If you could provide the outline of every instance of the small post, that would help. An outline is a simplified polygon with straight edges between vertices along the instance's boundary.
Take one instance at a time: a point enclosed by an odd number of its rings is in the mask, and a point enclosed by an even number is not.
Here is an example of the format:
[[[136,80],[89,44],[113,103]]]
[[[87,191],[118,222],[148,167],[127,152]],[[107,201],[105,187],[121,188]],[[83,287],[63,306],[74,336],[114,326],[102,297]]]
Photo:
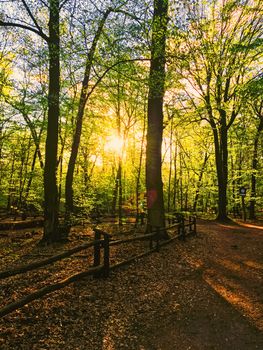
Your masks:
[[[181,225],[182,224],[178,223],[177,230],[178,236],[180,235],[181,231]],[[179,237],[179,238],[180,238],[181,237]]]
[[[103,273],[104,277],[109,277],[110,265],[110,253],[109,240],[110,242],[109,236],[108,234],[104,234],[104,240],[103,244],[104,248],[104,269]]]
[[[184,216],[181,221],[181,234],[182,234],[181,238],[184,242],[185,240],[185,229]]]
[[[100,250],[101,242],[95,242],[94,245],[94,262],[93,266],[95,267],[100,265]],[[99,230],[94,229],[95,236],[94,237],[95,241],[99,241],[101,238],[101,234]]]
[[[245,202],[245,198],[246,197],[242,196],[242,208],[243,216],[242,214],[243,218],[243,221],[246,222],[246,211]]]

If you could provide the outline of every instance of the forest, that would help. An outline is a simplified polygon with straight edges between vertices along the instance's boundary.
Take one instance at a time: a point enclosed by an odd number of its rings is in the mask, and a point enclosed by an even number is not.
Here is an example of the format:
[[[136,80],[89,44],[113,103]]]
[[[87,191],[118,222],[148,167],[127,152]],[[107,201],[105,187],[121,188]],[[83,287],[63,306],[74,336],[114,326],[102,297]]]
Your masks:
[[[50,5],[41,1],[1,1],[1,134],[0,143],[1,161],[0,204],[3,211],[23,214],[44,213],[45,238],[53,240],[59,237],[59,224],[65,232],[79,217],[98,213],[117,215],[120,224],[127,210],[138,214],[146,199],[150,225],[163,227],[164,212],[190,212],[213,215],[224,221],[230,215],[242,216],[240,188],[246,188],[245,208],[250,219],[262,215],[262,131],[263,127],[262,104],[262,5],[260,1],[194,1],[178,2],[156,1],[155,12],[150,1],[139,5],[134,1],[111,1],[93,4],[88,1],[50,1]],[[151,202],[155,195],[157,199],[151,208]]]
[[[57,269],[44,268],[43,276],[52,276],[53,287],[49,288],[44,281],[33,294],[29,284],[41,277],[34,274],[28,278],[27,296],[17,307],[11,305],[16,297],[15,291],[9,300],[11,309],[0,309],[0,315],[4,315],[46,294],[73,283],[84,276],[82,259],[78,269],[72,255],[94,246],[94,276],[99,273],[102,250],[104,255],[104,278],[109,275],[109,249],[118,263],[118,254],[139,252],[134,236],[141,240],[150,239],[150,250],[158,253],[163,243],[173,240],[169,224],[182,240],[167,260],[164,251],[157,256],[151,266],[158,266],[175,259],[185,275],[198,276],[213,254],[203,249],[215,249],[215,257],[233,258],[231,269],[242,260],[248,269],[254,269],[250,276],[260,283],[263,267],[260,234],[263,217],[263,95],[262,26],[263,4],[261,0],[93,0],[0,0],[0,222],[1,254],[4,258],[0,279],[13,276],[10,285],[23,287],[25,282],[14,276],[31,269],[22,266],[42,257],[46,259],[31,266],[42,266],[66,256],[70,261],[67,266],[72,276],[62,273],[63,282],[56,282]],[[242,310],[258,330],[262,330],[262,305],[258,306],[253,293],[239,302],[240,288],[235,299],[221,289],[228,285],[214,280],[215,262],[209,262],[209,268],[203,274],[203,280],[231,304]],[[145,340],[144,347],[134,340],[125,347],[122,343],[114,347],[108,337],[95,341],[89,333],[93,345],[69,343],[67,349],[136,349],[153,350],[162,337],[154,345]],[[3,349],[17,349],[24,334],[29,334],[28,329],[21,335],[18,331],[9,346],[3,341]],[[255,342],[249,347],[243,347],[242,336],[237,349],[257,349],[263,339],[253,331]],[[55,316],[62,300],[65,307],[67,287],[61,294],[61,300],[51,299]],[[56,337],[42,349],[66,349]],[[117,248],[118,240],[124,237],[123,243],[134,242],[128,250]],[[40,322],[42,327],[49,308],[45,304]],[[238,319],[244,336],[252,332]],[[158,293],[163,294],[162,277],[158,275]],[[91,300],[104,296],[96,294],[95,278]],[[4,281],[3,296],[8,295],[10,286]],[[255,241],[246,241],[245,232],[250,232]],[[231,254],[243,244],[249,249]],[[132,273],[149,278],[142,270],[136,270]],[[89,235],[95,234],[93,243],[84,241]],[[178,342],[180,349],[191,349],[183,342]],[[174,345],[160,345],[160,349],[174,349]],[[106,285],[105,300],[112,300]],[[208,349],[202,341],[195,349]],[[54,325],[65,322],[54,316]],[[155,311],[158,304],[154,296],[152,301]],[[7,338],[12,333],[5,323]],[[228,349],[221,342],[217,349]],[[190,242],[182,245],[189,233]],[[231,337],[229,350],[235,348]],[[120,339],[109,330],[112,339]],[[200,264],[198,254],[206,261]],[[166,275],[166,286],[172,283]],[[135,231],[127,239],[130,228]],[[148,283],[157,286],[157,279]],[[144,326],[152,320],[142,320]],[[214,334],[210,346],[215,346]],[[255,256],[248,250],[253,246]],[[11,313],[9,323],[15,322]]]

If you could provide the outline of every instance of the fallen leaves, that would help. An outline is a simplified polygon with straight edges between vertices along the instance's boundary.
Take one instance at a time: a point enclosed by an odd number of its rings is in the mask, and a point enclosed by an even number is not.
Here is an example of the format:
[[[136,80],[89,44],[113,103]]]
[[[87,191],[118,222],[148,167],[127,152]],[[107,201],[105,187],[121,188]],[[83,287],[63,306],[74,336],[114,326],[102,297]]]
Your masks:
[[[129,265],[112,272],[109,279],[97,279],[89,278],[75,283],[38,301],[34,301],[30,304],[4,318],[1,325],[1,333],[3,337],[0,341],[0,350],[57,349],[114,350],[150,350],[157,349],[168,350],[177,348],[183,350],[188,349],[223,348],[227,338],[228,349],[233,345],[232,328],[227,326],[235,321],[235,325],[239,330],[239,336],[242,342],[252,336],[259,345],[259,337],[254,334],[249,327],[244,325],[237,314],[224,303],[205,283],[202,278],[203,271],[209,262],[209,258],[227,252],[222,243],[210,234],[199,235],[199,239],[190,238],[185,242],[176,241],[162,248],[159,253],[154,253]],[[80,258],[71,258],[20,276],[15,276],[1,283],[2,304],[19,297],[23,294],[86,268],[93,256],[88,254],[86,259]],[[134,243],[121,246],[111,247],[112,261],[118,262],[127,257],[142,252],[147,242]],[[49,253],[47,247],[37,251],[31,241],[31,247],[24,245],[20,251],[15,249],[24,263],[36,259],[37,253],[44,255]],[[222,342],[217,344],[219,338],[208,327],[215,327],[218,333],[222,333]],[[70,242],[68,248],[81,243],[79,239]],[[61,251],[61,247],[53,247],[52,254]],[[231,245],[227,238],[226,243],[232,253]],[[10,261],[8,256],[6,261],[7,266]],[[201,334],[204,342],[203,348],[201,341]],[[248,349],[241,346],[239,350]],[[212,248],[214,253],[208,253]],[[249,256],[244,261],[251,260]],[[74,231],[74,237],[78,232]]]

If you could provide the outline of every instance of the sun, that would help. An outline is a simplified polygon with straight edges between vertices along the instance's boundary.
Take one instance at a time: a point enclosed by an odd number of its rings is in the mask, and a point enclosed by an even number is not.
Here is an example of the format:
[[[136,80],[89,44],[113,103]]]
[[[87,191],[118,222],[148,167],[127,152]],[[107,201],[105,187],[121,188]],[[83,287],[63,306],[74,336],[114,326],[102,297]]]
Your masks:
[[[105,145],[105,150],[107,151],[116,153],[120,155],[122,152],[124,144],[124,140],[120,137],[117,135],[112,135],[108,137],[107,137]]]

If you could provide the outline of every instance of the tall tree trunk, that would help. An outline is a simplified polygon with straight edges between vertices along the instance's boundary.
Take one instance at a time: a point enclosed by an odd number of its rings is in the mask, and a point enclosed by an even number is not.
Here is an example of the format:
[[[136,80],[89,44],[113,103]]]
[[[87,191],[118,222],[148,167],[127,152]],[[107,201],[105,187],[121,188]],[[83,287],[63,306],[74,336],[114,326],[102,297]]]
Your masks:
[[[31,167],[27,184],[25,192],[25,201],[27,201],[31,187],[31,186],[33,179],[35,167],[35,165],[37,157],[37,150],[38,150],[36,147],[35,149],[32,160]]]
[[[115,179],[115,183],[113,193],[112,205],[111,209],[111,213],[114,217],[116,214],[116,209],[118,194],[118,187],[119,187],[118,183],[119,173],[118,175],[119,169],[119,167],[118,167]]]
[[[122,178],[122,162],[120,158],[119,157],[118,174],[118,222],[119,226],[122,226],[123,222],[122,221],[123,212],[122,214],[123,195]]]
[[[220,130],[213,129],[214,140],[215,148],[215,152],[216,166],[218,185],[218,207],[217,220],[222,221],[228,221],[229,219],[227,215],[227,190],[228,168],[228,157],[227,138],[227,134],[228,134],[226,126],[222,125]]]
[[[57,172],[57,161],[58,139],[58,126],[60,110],[59,102],[60,88],[60,45],[59,16],[59,0],[50,0],[49,37],[48,43],[49,55],[49,81],[48,104],[48,118],[47,133],[45,153],[44,182],[44,232],[43,241],[50,242],[56,241],[61,238],[58,229],[58,196],[56,172]]]
[[[251,196],[249,208],[249,219],[255,220],[256,216],[255,211],[256,199],[255,201],[256,193],[256,175],[258,168],[258,147],[260,135],[263,129],[263,117],[261,117],[260,122],[257,128],[257,130],[254,141],[253,154],[252,165],[251,186]]]
[[[231,210],[234,216],[235,217],[236,217],[237,211],[236,198],[237,194],[236,185],[235,173],[234,162],[234,158],[232,153],[230,157],[231,173],[231,200],[233,204],[231,206]],[[233,144],[231,139],[230,142],[230,147],[233,148]]]
[[[167,26],[168,14],[168,0],[154,0],[154,9],[152,29],[151,60],[149,80],[148,111],[147,145],[146,150],[146,177],[147,199],[148,221],[148,229],[165,227],[165,217],[163,193],[161,154],[163,131],[163,100],[165,88],[165,47]],[[163,236],[167,236],[167,232],[162,232]]]
[[[171,207],[171,190],[172,186],[171,182],[172,178],[173,157],[173,119],[171,121],[170,133],[169,152],[169,167],[168,184],[167,203],[167,209],[168,213],[170,213]]]
[[[118,222],[119,226],[122,226],[122,206],[123,198],[122,177],[122,165],[123,149],[123,145],[118,156],[118,170],[117,174],[118,194]],[[121,138],[121,97],[120,76],[120,71],[118,66],[117,77],[117,114],[117,129],[119,141]],[[118,46],[118,58],[119,56],[119,50],[120,48]]]
[[[32,132],[33,129],[31,129],[31,132],[35,146],[35,150],[33,155],[33,159],[31,164],[31,168],[27,184],[26,189],[25,196],[25,200],[27,200],[30,191],[34,173],[35,168],[36,158],[38,157],[41,170],[45,169],[44,168],[44,165],[41,152],[40,149],[40,142],[43,130],[44,124],[43,122],[39,134],[37,137],[36,132]],[[44,121],[46,119],[45,115],[44,117]]]
[[[139,222],[140,216],[140,210],[139,205],[140,205],[139,201],[140,197],[140,193],[141,189],[140,182],[142,167],[143,156],[145,139],[146,125],[146,113],[144,113],[143,120],[143,131],[140,148],[140,152],[138,170],[136,180],[136,224],[140,223]],[[142,212],[143,210],[143,204],[144,198],[143,196],[142,203]]]
[[[177,141],[176,139],[174,154],[173,165],[174,163],[174,171],[173,188],[173,197],[172,201],[173,207],[173,211],[176,211],[177,207],[177,190],[179,186],[179,184],[177,174],[177,154],[178,150]]]
[[[73,179],[76,161],[78,154],[79,147],[82,129],[83,120],[84,112],[88,97],[89,96],[88,91],[90,78],[90,74],[94,56],[96,50],[97,44],[103,29],[105,23],[107,18],[111,11],[111,8],[105,12],[103,17],[100,22],[98,28],[96,32],[90,49],[87,55],[84,77],[82,84],[81,93],[78,107],[78,111],[76,121],[76,126],[75,131],[73,137],[73,141],[72,146],[66,177],[65,191],[66,209],[65,220],[67,225],[70,226],[70,223],[67,219],[73,211],[74,207],[73,202]]]
[[[182,211],[184,210],[183,205],[183,158],[182,150],[180,150],[179,155],[179,169],[180,167],[179,174],[179,182],[178,180],[179,187],[179,191],[180,211]]]
[[[0,159],[2,159],[2,155],[3,141],[4,134],[3,133],[3,128],[0,124]],[[0,160],[0,189],[2,185],[2,176],[3,178],[2,169],[2,163]]]
[[[58,165],[59,169],[59,174],[58,179],[59,177],[58,192],[58,206],[60,206],[61,199],[62,193],[62,188],[63,172],[63,156],[62,158],[63,150],[61,153],[61,157]]]
[[[204,160],[199,174],[197,185],[194,201],[193,207],[193,211],[196,212],[197,205],[199,197],[200,190],[202,182],[203,175],[205,170],[206,164],[208,160],[209,156],[207,152],[205,152]]]
[[[10,211],[12,206],[13,197],[14,185],[14,181],[13,179],[15,167],[15,156],[13,153],[13,157],[12,159],[10,175],[9,182],[8,194],[7,201],[7,211]]]
[[[21,162],[19,174],[19,192],[18,203],[18,207],[21,211],[25,205],[25,193],[24,195],[25,189],[26,180],[28,173],[28,168],[30,155],[32,139],[30,137],[28,143],[26,147],[22,146],[22,150],[23,154],[21,156]]]

